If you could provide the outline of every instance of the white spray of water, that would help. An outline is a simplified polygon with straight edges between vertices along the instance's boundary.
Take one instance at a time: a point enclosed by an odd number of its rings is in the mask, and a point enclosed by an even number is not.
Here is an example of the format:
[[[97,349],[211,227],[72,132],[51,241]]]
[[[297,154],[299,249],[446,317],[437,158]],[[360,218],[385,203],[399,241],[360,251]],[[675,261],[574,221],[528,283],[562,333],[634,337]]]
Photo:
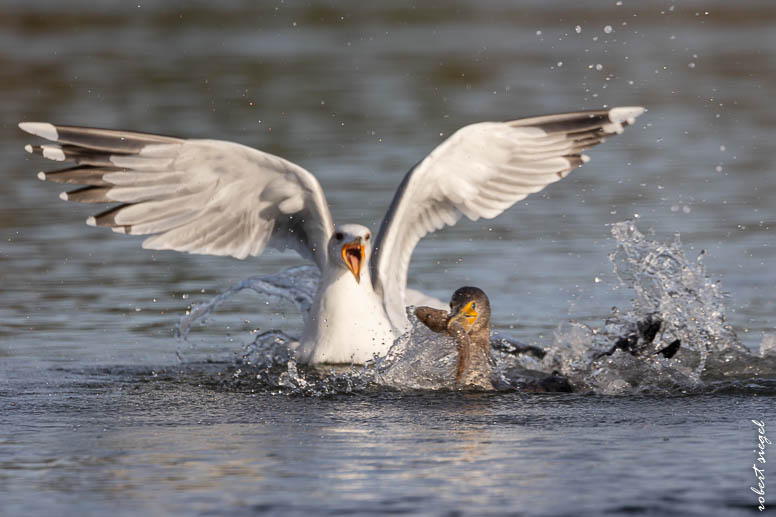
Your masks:
[[[701,260],[703,253],[693,261],[686,258],[678,236],[668,244],[646,239],[630,220],[611,226],[617,247],[610,258],[619,281],[634,292],[631,309],[623,312],[617,309],[601,328],[593,328],[578,322],[563,322],[554,333],[554,339],[543,358],[515,347],[503,346],[503,338],[492,341],[491,362],[494,382],[502,387],[524,386],[519,377],[530,372],[533,377],[557,372],[565,376],[576,390],[605,394],[619,394],[639,392],[664,393],[703,389],[704,383],[719,378],[771,375],[776,371],[776,359],[770,337],[764,337],[764,358],[755,356],[739,343],[735,333],[725,321],[724,298],[719,283],[709,279]],[[414,318],[413,309],[408,308],[411,329],[398,339],[386,357],[378,358],[366,365],[341,369],[300,367],[289,348],[297,340],[279,331],[264,332],[246,346],[239,360],[238,376],[253,379],[260,387],[308,395],[325,395],[388,387],[398,389],[455,389],[456,344],[452,338],[432,332]],[[300,266],[272,275],[251,277],[208,301],[194,306],[179,322],[176,332],[185,339],[195,321],[202,321],[221,304],[240,291],[250,289],[261,295],[292,301],[305,315],[309,310],[320,277],[315,266]],[[646,353],[634,355],[612,347],[620,337],[635,334],[646,317],[661,321],[660,329]],[[676,340],[682,342],[679,352],[669,360],[653,352]]]

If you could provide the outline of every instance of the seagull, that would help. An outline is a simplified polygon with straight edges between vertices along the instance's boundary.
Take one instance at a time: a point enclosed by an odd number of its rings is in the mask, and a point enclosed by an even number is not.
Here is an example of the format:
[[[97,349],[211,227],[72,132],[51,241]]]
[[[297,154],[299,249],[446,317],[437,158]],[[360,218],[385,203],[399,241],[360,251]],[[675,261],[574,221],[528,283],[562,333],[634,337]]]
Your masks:
[[[122,234],[146,236],[142,248],[245,258],[259,255],[267,248],[295,251],[321,269],[321,280],[294,355],[301,363],[361,364],[384,354],[409,325],[404,306],[427,304],[430,297],[407,287],[407,273],[413,249],[424,235],[457,223],[463,215],[471,220],[494,218],[531,193],[538,192],[589,160],[581,151],[603,142],[607,136],[618,134],[645,110],[640,107],[618,107],[609,109],[539,116],[504,122],[479,122],[458,129],[405,175],[375,237],[367,227],[356,224],[334,225],[320,182],[304,168],[278,156],[230,141],[180,138],[127,131],[52,124],[45,122],[21,122],[19,128],[52,143],[25,146],[26,151],[57,162],[71,162],[68,168],[37,173],[40,180],[85,186],[59,194],[61,199],[81,203],[111,203],[116,205],[86,220],[87,225],[105,227]]]

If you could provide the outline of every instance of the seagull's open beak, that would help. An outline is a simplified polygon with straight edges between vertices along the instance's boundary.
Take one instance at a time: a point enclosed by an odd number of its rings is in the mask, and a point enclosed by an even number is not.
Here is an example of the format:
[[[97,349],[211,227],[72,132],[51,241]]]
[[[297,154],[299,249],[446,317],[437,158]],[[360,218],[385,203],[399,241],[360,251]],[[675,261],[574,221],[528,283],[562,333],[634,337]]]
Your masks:
[[[360,276],[361,266],[365,257],[365,246],[360,238],[344,244],[341,251],[342,259],[353,274],[357,282],[360,282]]]
[[[475,302],[472,301],[467,304],[456,314],[452,317],[450,321],[459,321],[467,333],[469,331],[479,317],[479,313],[475,310]]]

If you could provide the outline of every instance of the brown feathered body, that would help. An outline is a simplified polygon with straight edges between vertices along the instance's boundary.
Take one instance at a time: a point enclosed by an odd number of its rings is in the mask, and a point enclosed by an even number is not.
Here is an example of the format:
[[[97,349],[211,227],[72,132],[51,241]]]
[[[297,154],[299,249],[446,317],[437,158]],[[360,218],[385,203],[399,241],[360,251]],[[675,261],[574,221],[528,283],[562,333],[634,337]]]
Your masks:
[[[455,291],[450,302],[451,309],[449,313],[445,311],[428,307],[418,307],[415,311],[416,317],[430,329],[437,333],[444,333],[456,339],[458,354],[456,372],[456,384],[484,389],[493,389],[489,362],[490,344],[490,321],[491,311],[488,297],[483,291],[475,287],[463,287]],[[478,316],[471,324],[461,317],[463,311],[472,304]]]

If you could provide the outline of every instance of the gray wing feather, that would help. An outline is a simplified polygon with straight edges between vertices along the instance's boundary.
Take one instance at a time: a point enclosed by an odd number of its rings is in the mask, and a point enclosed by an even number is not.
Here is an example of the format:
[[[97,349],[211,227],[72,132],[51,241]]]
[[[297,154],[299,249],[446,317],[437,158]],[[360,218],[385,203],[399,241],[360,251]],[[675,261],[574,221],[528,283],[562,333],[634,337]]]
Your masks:
[[[523,198],[562,178],[588,159],[581,151],[604,141],[607,136],[619,133],[645,110],[639,107],[623,107],[614,109],[541,116],[501,123],[487,122],[470,125],[460,129],[435,149],[405,176],[382,223],[375,244],[371,274],[376,291],[382,296],[384,305],[393,325],[399,328],[406,327],[407,273],[412,253],[419,240],[429,233],[455,224],[463,214],[469,219],[494,218]]]
[[[27,151],[55,161],[75,162],[75,167],[37,174],[41,180],[87,186],[59,195],[62,199],[84,203],[120,203],[88,219],[86,224],[109,227],[116,232],[137,235],[151,235],[143,243],[144,248],[216,255],[230,255],[240,259],[260,254],[267,246],[281,250],[292,249],[324,268],[326,260],[326,246],[333,227],[329,210],[322,189],[313,175],[301,167],[279,157],[231,142],[212,140],[191,140],[132,132],[26,122],[19,125],[20,129],[56,143],[26,147]]]

